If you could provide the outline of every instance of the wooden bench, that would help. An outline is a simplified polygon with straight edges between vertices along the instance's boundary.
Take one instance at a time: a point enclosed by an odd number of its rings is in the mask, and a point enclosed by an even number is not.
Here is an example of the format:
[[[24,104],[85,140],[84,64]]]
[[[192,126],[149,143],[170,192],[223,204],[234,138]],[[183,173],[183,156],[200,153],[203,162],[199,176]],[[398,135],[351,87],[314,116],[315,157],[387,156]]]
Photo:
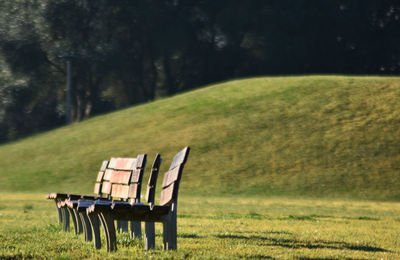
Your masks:
[[[101,245],[99,225],[99,218],[104,227],[106,227],[105,221],[107,221],[99,215],[90,213],[90,214],[87,214],[87,209],[94,203],[90,202],[88,203],[86,200],[82,199],[78,201],[77,211],[80,212],[84,211],[88,216],[90,221],[92,232],[93,230],[94,241],[94,245],[96,249],[100,249]],[[150,205],[154,205],[154,199],[156,183],[159,170],[161,162],[161,155],[157,154],[153,163],[147,187],[146,198],[146,202]],[[139,223],[141,222],[131,221],[131,237],[134,238],[139,236],[138,232],[142,228],[133,224],[134,223]],[[125,199],[131,199],[131,202],[122,201],[118,201],[119,203],[142,204],[137,200],[132,200],[125,191],[125,194],[118,194]],[[98,201],[94,202],[99,206],[106,207],[110,207],[114,201]],[[154,228],[154,223],[145,223],[146,227],[153,224],[153,230]],[[107,239],[108,237],[108,230],[106,228],[104,229]],[[106,246],[110,245],[109,240]],[[130,184],[126,184],[127,187]],[[137,234],[133,236],[132,234]]]
[[[57,207],[61,212],[64,220],[63,223],[63,229],[66,231],[69,227],[69,215],[71,215],[74,225],[76,234],[84,232],[86,241],[92,241],[92,230],[87,216],[85,212],[78,212],[77,209],[78,200],[83,199],[88,202],[98,200],[110,201],[112,197],[111,191],[112,181],[111,179],[115,172],[117,176],[113,178],[118,181],[118,176],[128,175],[135,171],[138,183],[136,181],[137,193],[140,197],[141,184],[144,168],[146,161],[146,155],[141,154],[136,158],[113,158],[107,163],[103,162],[101,169],[98,174],[93,192],[98,196],[77,195],[54,193],[48,194],[47,198],[56,200]],[[136,232],[141,233],[140,229]]]
[[[63,224],[63,230],[65,231],[69,230],[70,215],[73,218],[75,226],[75,233],[81,233],[82,231],[81,227],[83,227],[77,223],[76,222],[76,217],[75,215],[70,213],[67,208],[63,207],[59,207],[59,204],[63,202],[67,199],[78,199],[82,198],[83,195],[72,194],[60,193],[51,193],[47,194],[46,199],[49,199],[54,201],[55,203],[58,215],[58,223],[59,225]],[[99,173],[98,175],[103,174],[106,170],[109,163],[109,161],[103,161],[100,168]],[[101,181],[97,181],[95,185],[95,190],[94,192],[97,196],[95,197],[102,197],[101,191],[98,189],[96,189],[96,185],[97,187],[101,185]]]
[[[146,159],[146,155],[140,155],[136,158],[111,158],[108,167],[104,173],[99,172],[95,186],[95,193],[100,193],[107,196],[105,197],[98,197],[82,196],[80,201],[85,202],[86,208],[96,201],[102,201],[105,203],[110,203],[116,199],[120,199],[118,194],[125,184],[127,184],[126,188],[129,193],[136,202],[140,202],[141,186]],[[66,207],[69,211],[73,211],[82,221],[86,241],[92,241],[93,235],[92,237],[93,231],[91,221],[87,215],[83,205],[80,206],[80,210],[78,210],[79,200],[71,199],[67,199],[62,202],[58,203],[58,207]],[[134,227],[135,232],[130,234],[133,237],[141,237],[141,229],[140,223],[131,223]],[[129,225],[126,221],[123,225],[119,223],[124,230]],[[95,241],[95,247],[100,247],[96,243],[101,241]]]
[[[97,214],[104,224],[108,251],[113,251],[117,249],[116,242],[116,234],[114,220],[137,221],[146,221],[145,232],[145,249],[155,248],[154,222],[159,222],[163,223],[163,238],[164,250],[177,249],[177,202],[179,185],[184,165],[187,159],[190,148],[186,147],[175,156],[170,166],[169,170],[165,173],[163,181],[160,201],[160,205],[156,205],[152,204],[146,205],[138,203],[132,203],[121,201],[115,201],[112,203],[104,203],[101,201],[97,201],[87,209],[87,214],[92,218],[96,219]],[[130,193],[121,190],[119,196],[130,199]],[[149,186],[153,185],[153,191],[155,186],[151,182]],[[150,190],[147,194],[151,194]]]

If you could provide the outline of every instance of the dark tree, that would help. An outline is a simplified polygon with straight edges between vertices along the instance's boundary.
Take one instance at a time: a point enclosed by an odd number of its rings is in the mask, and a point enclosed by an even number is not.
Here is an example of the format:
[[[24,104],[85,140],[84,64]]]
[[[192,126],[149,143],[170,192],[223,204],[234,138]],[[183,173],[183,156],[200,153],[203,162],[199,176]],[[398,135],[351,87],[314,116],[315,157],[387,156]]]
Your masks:
[[[51,0],[0,1],[0,143],[60,125],[65,117],[65,63],[57,57],[64,53],[76,53],[81,57],[73,63],[73,121],[80,121],[92,115],[154,99],[159,96],[170,95],[206,84],[233,78],[260,75],[319,73],[365,74],[398,74],[400,70],[400,2],[392,0],[335,0],[331,1],[309,0],[254,0],[250,1],[194,0],[190,1],[174,0]]]

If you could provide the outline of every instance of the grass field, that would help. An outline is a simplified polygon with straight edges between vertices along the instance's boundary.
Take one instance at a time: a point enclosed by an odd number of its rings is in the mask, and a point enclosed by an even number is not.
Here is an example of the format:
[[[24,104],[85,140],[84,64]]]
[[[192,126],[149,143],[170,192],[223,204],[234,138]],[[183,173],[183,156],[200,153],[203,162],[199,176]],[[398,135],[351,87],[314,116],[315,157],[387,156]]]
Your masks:
[[[161,225],[156,224],[156,250],[144,251],[142,242],[130,240],[125,234],[118,234],[118,251],[110,254],[104,249],[98,250],[92,249],[92,244],[84,241],[83,235],[75,236],[72,231],[65,234],[56,224],[56,211],[52,202],[44,200],[44,194],[2,193],[0,197],[0,258],[49,258],[53,257],[63,259],[90,258],[170,258],[193,258],[197,259],[212,258],[230,259],[235,258],[264,258],[343,259],[398,259],[400,255],[400,203],[386,202],[369,202],[314,199],[295,199],[250,197],[246,198],[234,197],[216,197],[182,196],[179,203],[178,218],[178,251],[167,252],[161,251]]]
[[[400,108],[400,81],[397,77],[311,76],[293,77],[267,77],[229,81],[104,115],[4,145],[0,146],[0,251],[0,258],[57,258],[64,259],[87,258],[220,258],[345,259],[400,259],[400,253]],[[157,249],[145,253],[142,243],[130,240],[125,234],[118,234],[118,252],[108,254],[104,249],[97,251],[80,236],[63,232],[56,224],[56,211],[53,203],[44,199],[47,192],[91,193],[101,161],[112,157],[135,157],[139,153],[147,153],[150,164],[156,153],[161,152],[164,160],[160,172],[165,172],[175,153],[188,145],[192,149],[182,177],[178,215],[178,251],[164,253],[161,249],[161,227],[157,225]],[[149,172],[147,168],[144,178],[146,182]]]
[[[166,170],[173,155],[185,146],[190,145],[192,149],[181,187],[183,193],[226,195],[232,194],[351,198],[381,200],[400,200],[400,182],[392,181],[399,179],[400,167],[400,81],[398,77],[310,76],[294,77],[266,77],[231,81],[206,87],[175,96],[97,117],[0,147],[0,191],[33,191],[40,192],[59,191],[83,193],[90,193],[101,161],[112,156],[127,156],[134,157],[139,153],[148,153],[150,160],[160,151],[165,159],[161,170]]]

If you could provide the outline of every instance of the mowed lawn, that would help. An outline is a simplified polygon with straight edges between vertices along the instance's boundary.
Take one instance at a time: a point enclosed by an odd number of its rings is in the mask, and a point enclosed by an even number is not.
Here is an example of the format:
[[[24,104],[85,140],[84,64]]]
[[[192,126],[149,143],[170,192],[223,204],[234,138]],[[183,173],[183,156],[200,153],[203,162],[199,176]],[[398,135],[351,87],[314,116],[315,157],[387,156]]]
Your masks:
[[[397,77],[311,76],[265,77],[237,80],[217,84],[103,115],[0,146],[0,199],[0,258],[58,258],[65,259],[88,258],[100,259],[107,258],[223,258],[334,259],[400,259],[400,185],[398,181],[400,173],[400,81]],[[163,161],[160,170],[160,179],[167,170],[174,155],[188,144],[192,148],[184,172],[179,193],[178,218],[178,251],[166,252],[161,250],[162,231],[160,224],[156,225],[156,250],[144,251],[142,242],[130,240],[126,234],[118,234],[118,251],[110,254],[104,249],[94,250],[92,244],[84,242],[83,235],[75,236],[73,231],[66,233],[58,226],[54,202],[44,200],[46,192],[91,193],[101,161],[113,157],[136,157],[138,153],[147,153],[150,166],[156,153],[162,153]],[[147,165],[143,180],[148,181],[149,169]],[[158,195],[162,181],[158,181]]]
[[[113,157],[136,157],[138,153],[147,153],[150,165],[156,153],[161,153],[163,158],[161,173],[167,170],[174,155],[185,146],[190,146],[191,150],[180,190],[200,195],[208,193],[216,196],[243,193],[249,195],[353,198],[379,200],[400,200],[400,183],[395,181],[400,177],[400,79],[396,77],[312,76],[265,77],[228,81],[92,118],[83,122],[63,127],[11,143],[0,146],[0,192],[45,192],[50,191],[80,193],[91,191],[101,161]]]
[[[53,202],[44,200],[45,194],[37,193],[2,193],[0,197],[0,258],[48,258],[52,257],[65,259],[88,258],[183,258],[203,259],[208,258],[302,258],[311,259],[315,258],[396,259],[400,258],[400,203],[394,202],[345,201],[341,200],[247,197],[242,198],[234,196],[218,197],[192,196],[184,193],[180,198],[178,209],[178,251],[166,252],[161,250],[162,240],[161,224],[156,224],[156,250],[144,251],[142,241],[132,241],[126,234],[118,234],[118,252],[107,253],[105,249],[94,250],[91,243],[85,242],[83,235],[76,236],[72,230],[65,234],[57,224],[56,212]]]

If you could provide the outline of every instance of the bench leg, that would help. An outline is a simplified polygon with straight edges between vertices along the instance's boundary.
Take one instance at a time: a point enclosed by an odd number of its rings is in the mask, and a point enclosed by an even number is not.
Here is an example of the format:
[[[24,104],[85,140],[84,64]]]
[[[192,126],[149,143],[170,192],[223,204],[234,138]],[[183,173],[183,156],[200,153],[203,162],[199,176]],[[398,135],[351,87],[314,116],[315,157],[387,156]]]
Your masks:
[[[131,221],[130,223],[130,227],[131,231],[130,235],[132,239],[142,239],[141,222],[137,221]]]
[[[167,250],[168,246],[168,228],[167,221],[164,221],[163,224],[163,249],[166,250]]]
[[[70,216],[71,216],[74,226],[74,228],[75,234],[79,234],[79,227],[77,223],[77,219],[75,214],[73,210],[73,209],[66,207],[67,211],[68,211]]]
[[[108,253],[110,250],[109,248],[110,244],[108,232],[108,230],[106,226],[107,225],[105,220],[103,216],[104,215],[100,213],[100,214],[97,215],[101,222],[101,224],[103,227],[104,232],[105,234],[107,249]]]
[[[116,228],[117,232],[121,232],[120,229],[121,229],[120,225],[120,221],[118,219],[116,222]]]
[[[149,250],[155,248],[155,223],[153,222],[145,222],[145,235],[144,240],[145,250]]]
[[[126,233],[129,232],[128,225],[128,221],[125,221],[117,220],[117,230],[120,234],[122,232]]]
[[[164,250],[176,250],[177,248],[177,218],[176,211],[171,211],[168,215],[166,219],[163,223],[163,236]]]
[[[72,209],[76,220],[77,226],[77,232],[78,234],[83,233],[84,229],[83,231],[83,224],[78,212],[76,209]]]
[[[115,228],[114,221],[111,217],[109,213],[100,213],[100,217],[101,217],[104,228],[106,234],[107,240],[107,250],[108,252],[115,251],[117,250],[116,239],[116,233]]]
[[[88,242],[92,241],[92,231],[89,219],[86,213],[80,212],[78,213],[81,220],[85,236],[85,241],[89,241]]]
[[[69,215],[68,211],[65,207],[61,207],[63,208],[60,208],[62,214],[63,224],[63,231],[67,232],[68,230],[69,232]]]
[[[81,212],[77,212],[78,216],[78,219],[79,217],[81,224],[82,222],[82,229],[85,237],[85,241],[89,241],[87,239],[87,232],[85,220],[84,221],[83,216]]]
[[[100,227],[100,223],[99,218],[97,214],[90,214],[86,215],[88,216],[90,223],[91,228],[93,232],[94,241],[94,245],[95,249],[100,249],[101,247]]]
[[[58,200],[54,200],[54,202],[55,202],[58,215],[58,225],[62,225],[61,224],[63,220],[62,217],[62,213],[61,209],[57,206],[58,202]]]

